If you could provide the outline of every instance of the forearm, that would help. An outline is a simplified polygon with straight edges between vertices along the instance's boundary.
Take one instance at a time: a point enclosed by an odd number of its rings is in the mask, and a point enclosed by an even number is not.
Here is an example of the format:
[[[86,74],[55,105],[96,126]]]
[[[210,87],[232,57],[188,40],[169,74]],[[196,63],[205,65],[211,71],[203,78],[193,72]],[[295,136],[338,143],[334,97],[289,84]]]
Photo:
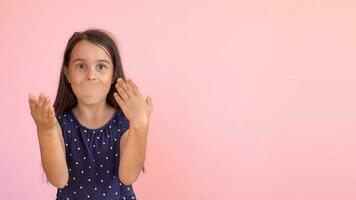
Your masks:
[[[138,177],[141,171],[145,161],[147,140],[148,126],[138,126],[132,125],[129,130],[127,139],[123,148],[120,160],[120,164],[119,173],[122,180],[124,184],[129,185],[133,183]]]
[[[65,152],[61,143],[58,132],[58,128],[51,130],[44,130],[37,128],[41,157],[43,168],[51,184],[59,188],[64,187],[68,180],[68,172],[65,155]]]

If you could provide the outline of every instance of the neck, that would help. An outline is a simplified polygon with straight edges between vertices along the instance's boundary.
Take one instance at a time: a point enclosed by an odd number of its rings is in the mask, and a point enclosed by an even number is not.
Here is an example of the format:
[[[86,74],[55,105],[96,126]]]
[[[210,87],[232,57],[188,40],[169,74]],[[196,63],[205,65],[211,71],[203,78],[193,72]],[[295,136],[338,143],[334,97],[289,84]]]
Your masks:
[[[79,102],[75,108],[73,108],[73,112],[80,118],[85,121],[97,121],[104,118],[109,114],[106,113],[111,113],[114,108],[109,105],[105,102],[100,104],[87,106],[80,103]]]

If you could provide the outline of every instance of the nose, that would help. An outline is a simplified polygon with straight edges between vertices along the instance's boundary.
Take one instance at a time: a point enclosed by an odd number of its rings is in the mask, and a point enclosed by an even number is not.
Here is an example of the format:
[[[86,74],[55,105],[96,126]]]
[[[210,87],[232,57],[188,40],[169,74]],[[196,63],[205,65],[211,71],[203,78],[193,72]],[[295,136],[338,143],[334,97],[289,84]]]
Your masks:
[[[87,76],[87,80],[96,80],[96,74],[95,67],[92,67],[92,66],[88,68]]]

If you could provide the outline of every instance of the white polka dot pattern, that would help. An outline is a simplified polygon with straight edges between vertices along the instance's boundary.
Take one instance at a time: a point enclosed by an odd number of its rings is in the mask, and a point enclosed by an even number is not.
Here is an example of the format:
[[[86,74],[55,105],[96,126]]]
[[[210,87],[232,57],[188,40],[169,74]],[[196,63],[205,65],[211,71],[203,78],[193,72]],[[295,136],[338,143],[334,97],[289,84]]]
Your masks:
[[[125,185],[118,179],[119,154],[119,146],[120,138],[125,131],[129,128],[129,122],[120,109],[116,109],[114,116],[102,127],[95,129],[91,129],[84,126],[80,123],[70,108],[64,112],[56,115],[58,121],[62,129],[63,137],[65,144],[66,158],[68,167],[69,177],[67,185],[61,189],[57,189],[56,200],[73,199],[109,199],[136,199],[132,185]]]

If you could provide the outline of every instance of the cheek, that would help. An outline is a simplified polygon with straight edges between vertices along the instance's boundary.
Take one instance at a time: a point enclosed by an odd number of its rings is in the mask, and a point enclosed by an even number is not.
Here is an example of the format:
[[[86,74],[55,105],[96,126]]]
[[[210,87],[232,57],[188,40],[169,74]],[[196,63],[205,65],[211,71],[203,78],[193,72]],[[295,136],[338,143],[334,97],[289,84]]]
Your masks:
[[[72,79],[71,78],[73,84],[77,85],[81,83],[82,81],[83,83],[84,78],[77,76],[73,76]]]
[[[113,80],[112,75],[108,74],[103,76],[100,78],[101,83],[105,85],[111,85]]]
[[[112,77],[109,77],[105,79],[105,84],[110,85],[111,85],[113,80],[112,81]]]
[[[105,92],[108,92],[110,89],[112,84],[112,80],[111,79],[107,79],[105,82],[104,84],[103,82],[103,87],[105,88]]]
[[[85,75],[84,73],[80,73],[76,71],[72,71],[70,75],[71,82],[74,82],[72,83],[77,84],[83,81],[84,79],[85,81]]]

